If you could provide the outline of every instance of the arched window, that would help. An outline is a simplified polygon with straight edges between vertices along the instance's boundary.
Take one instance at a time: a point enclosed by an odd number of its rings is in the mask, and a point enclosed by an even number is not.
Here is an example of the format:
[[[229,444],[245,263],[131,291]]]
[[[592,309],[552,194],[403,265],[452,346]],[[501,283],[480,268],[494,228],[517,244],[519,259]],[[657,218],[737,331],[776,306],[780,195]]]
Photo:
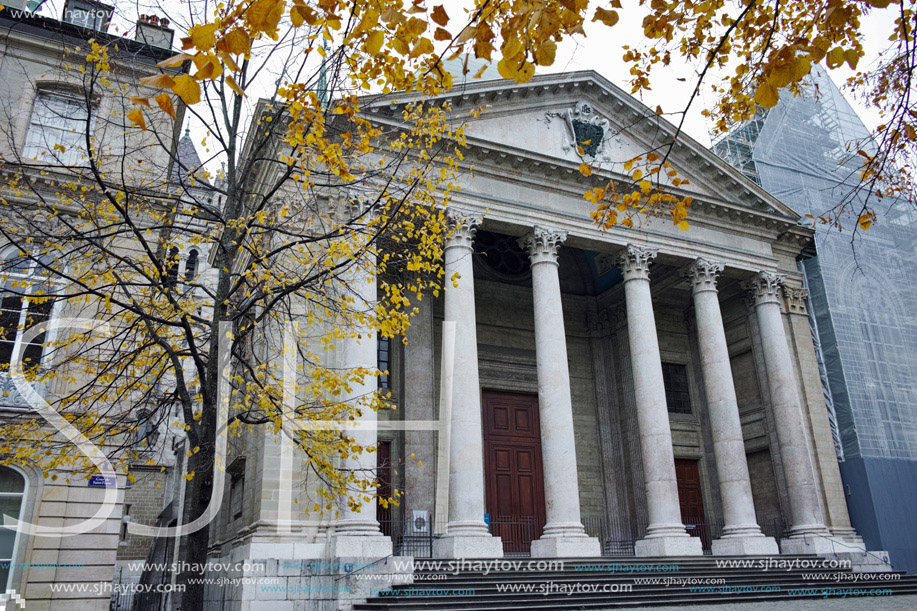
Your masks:
[[[185,269],[185,281],[189,282],[193,280],[197,273],[198,261],[199,255],[198,250],[192,249],[188,256]]]
[[[17,471],[11,468],[0,466],[0,589],[5,592],[9,589],[9,582],[12,564],[15,558],[18,531],[13,529],[3,528],[2,523],[2,516],[7,515],[14,519],[19,519],[24,500],[26,488],[25,478]]]

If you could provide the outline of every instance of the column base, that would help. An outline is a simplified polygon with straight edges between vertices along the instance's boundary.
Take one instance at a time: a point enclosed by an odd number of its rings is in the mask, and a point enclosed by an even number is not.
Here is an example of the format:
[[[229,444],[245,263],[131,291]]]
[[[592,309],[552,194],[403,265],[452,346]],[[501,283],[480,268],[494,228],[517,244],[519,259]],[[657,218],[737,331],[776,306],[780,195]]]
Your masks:
[[[771,537],[767,537],[763,535],[755,536],[742,536],[724,537],[714,540],[711,545],[711,549],[712,555],[719,556],[731,556],[757,555],[770,556],[780,554],[780,549],[775,539]]]
[[[820,533],[806,533],[797,535],[793,535],[780,541],[780,549],[782,554],[816,554],[820,555],[865,552],[865,546]]]
[[[635,556],[642,557],[671,556],[703,556],[703,548],[700,538],[690,536],[686,534],[681,535],[646,537],[635,542]]]
[[[501,538],[487,534],[480,535],[446,535],[433,541],[433,549],[434,557],[450,559],[463,558],[503,558],[503,546]]]
[[[531,542],[531,556],[541,558],[564,558],[597,557],[601,556],[601,545],[598,539],[584,534],[578,536],[545,536]]]

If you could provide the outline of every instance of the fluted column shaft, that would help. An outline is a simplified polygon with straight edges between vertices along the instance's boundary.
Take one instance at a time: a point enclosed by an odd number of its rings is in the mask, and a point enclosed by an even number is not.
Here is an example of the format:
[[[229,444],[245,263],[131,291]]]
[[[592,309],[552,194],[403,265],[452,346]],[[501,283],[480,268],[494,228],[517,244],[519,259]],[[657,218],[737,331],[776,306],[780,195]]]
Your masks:
[[[629,245],[617,262],[623,273],[627,316],[627,323],[633,374],[638,429],[640,438],[649,524],[644,538],[635,543],[635,552],[638,556],[677,555],[699,555],[703,553],[699,538],[688,537],[681,519],[673,449],[660,355],[649,281],[649,267],[656,254],[656,250]]]
[[[812,462],[809,453],[794,369],[779,303],[780,289],[785,280],[784,276],[768,272],[762,272],[746,285],[753,294],[772,407],[783,466],[792,522],[791,537],[811,534],[824,535],[829,533],[822,521]]]
[[[453,211],[450,217],[452,232],[445,245],[445,321],[455,321],[456,329],[451,421],[449,500],[447,534],[460,535],[476,535],[487,534],[487,527],[484,521],[485,501],[482,423],[477,350],[475,300],[472,260],[474,235],[481,219]]]
[[[530,255],[532,275],[539,407],[546,513],[547,522],[543,536],[583,536],[584,530],[581,522],[572,406],[563,313],[558,271],[558,250],[567,234],[563,232],[536,227],[534,231],[522,240]]]
[[[739,412],[725,333],[716,286],[716,277],[723,268],[722,264],[699,259],[689,267],[687,275],[692,284],[699,347],[707,406],[712,431],[714,451],[725,522],[721,540],[715,541],[712,549],[716,554],[721,546],[723,554],[746,553],[777,553],[777,546],[774,540],[742,542],[722,540],[732,538],[764,539],[756,518]]]
[[[624,275],[628,333],[633,373],[637,418],[641,445],[649,522],[648,537],[658,532],[686,534],[681,520],[671,436],[660,355],[649,281],[649,266],[657,251],[628,245],[627,251],[618,262]]]

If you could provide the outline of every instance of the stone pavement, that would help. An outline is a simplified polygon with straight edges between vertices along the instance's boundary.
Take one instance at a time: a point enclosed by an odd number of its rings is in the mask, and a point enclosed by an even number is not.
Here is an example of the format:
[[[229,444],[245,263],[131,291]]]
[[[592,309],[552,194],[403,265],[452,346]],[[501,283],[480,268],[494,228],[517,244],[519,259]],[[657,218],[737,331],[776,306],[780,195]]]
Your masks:
[[[904,596],[894,596],[865,598],[861,597],[842,599],[825,599],[819,598],[811,599],[732,604],[669,606],[639,607],[617,608],[613,611],[644,611],[648,609],[655,611],[820,611],[824,610],[841,611],[917,611],[917,595],[906,595]]]

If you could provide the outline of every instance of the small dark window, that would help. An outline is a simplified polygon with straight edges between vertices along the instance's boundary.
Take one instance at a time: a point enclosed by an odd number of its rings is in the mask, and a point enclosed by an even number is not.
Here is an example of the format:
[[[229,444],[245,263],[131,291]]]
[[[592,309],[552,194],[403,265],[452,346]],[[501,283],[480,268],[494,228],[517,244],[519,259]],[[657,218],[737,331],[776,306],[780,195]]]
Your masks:
[[[378,387],[384,389],[390,389],[391,343],[390,338],[379,335],[377,345],[377,367],[382,373],[378,379]]]
[[[686,366],[682,364],[666,363],[662,363],[665,392],[668,411],[672,413],[688,414],[692,413],[690,401]]]
[[[177,248],[173,247],[169,252],[165,264],[166,277],[164,283],[166,287],[173,287],[176,285],[178,277],[178,260],[179,252]]]
[[[196,249],[192,249],[189,254],[186,264],[185,273],[185,281],[190,282],[193,280],[197,272],[199,254]]]
[[[241,518],[243,514],[244,476],[244,461],[236,461],[230,468],[230,494],[229,492],[230,501],[229,505],[231,520],[234,521]]]

